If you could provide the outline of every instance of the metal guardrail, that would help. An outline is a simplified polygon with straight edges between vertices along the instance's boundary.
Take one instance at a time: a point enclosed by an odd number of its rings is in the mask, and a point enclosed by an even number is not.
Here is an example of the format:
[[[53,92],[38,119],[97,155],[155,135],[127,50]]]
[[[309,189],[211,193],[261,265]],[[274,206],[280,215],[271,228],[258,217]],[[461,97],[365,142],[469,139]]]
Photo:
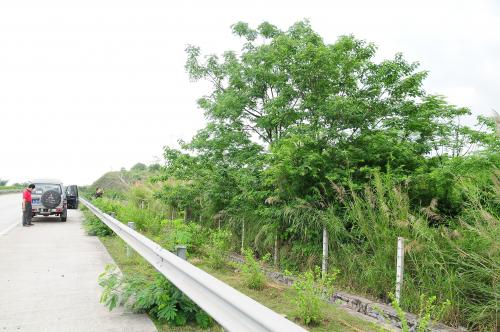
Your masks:
[[[284,317],[243,294],[207,273],[175,255],[136,231],[128,227],[116,219],[100,210],[85,199],[80,198],[81,202],[131,247],[200,307],[204,310],[226,330],[241,332],[247,331],[252,332],[262,331],[285,332],[302,332],[307,331]]]

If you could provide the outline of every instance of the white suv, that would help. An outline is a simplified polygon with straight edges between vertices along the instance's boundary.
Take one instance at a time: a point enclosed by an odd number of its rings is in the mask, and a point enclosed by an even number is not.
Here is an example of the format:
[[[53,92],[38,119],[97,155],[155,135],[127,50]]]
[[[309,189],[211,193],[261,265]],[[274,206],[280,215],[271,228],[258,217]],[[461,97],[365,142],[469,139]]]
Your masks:
[[[33,216],[41,215],[45,216],[54,215],[59,216],[61,221],[64,222],[67,220],[67,214],[68,204],[66,194],[66,190],[71,187],[77,187],[75,186],[70,186],[66,189],[60,180],[38,179],[31,182],[36,185],[32,192],[32,206]],[[73,205],[69,208],[77,208]]]

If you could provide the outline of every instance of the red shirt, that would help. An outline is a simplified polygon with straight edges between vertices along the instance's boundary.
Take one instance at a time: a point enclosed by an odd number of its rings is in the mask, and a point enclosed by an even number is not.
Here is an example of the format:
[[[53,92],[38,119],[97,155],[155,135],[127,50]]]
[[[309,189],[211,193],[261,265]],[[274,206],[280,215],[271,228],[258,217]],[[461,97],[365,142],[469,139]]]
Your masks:
[[[27,202],[32,202],[32,196],[30,191],[26,189],[23,192],[23,200]]]

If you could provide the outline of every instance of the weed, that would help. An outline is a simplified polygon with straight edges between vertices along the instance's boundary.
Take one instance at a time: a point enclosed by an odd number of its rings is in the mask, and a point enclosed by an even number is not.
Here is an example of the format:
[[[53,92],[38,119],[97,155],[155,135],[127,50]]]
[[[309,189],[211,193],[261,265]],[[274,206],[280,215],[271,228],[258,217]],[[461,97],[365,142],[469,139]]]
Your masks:
[[[252,249],[245,249],[244,252],[245,260],[242,266],[242,272],[244,279],[245,284],[248,288],[258,290],[262,290],[265,286],[266,282],[266,278],[264,274],[258,261],[254,257]]]
[[[82,211],[85,217],[85,221],[83,222],[83,226],[85,230],[88,235],[99,236],[110,236],[114,234],[114,232],[98,218],[92,213],[86,209]]]
[[[439,305],[436,304],[436,296],[427,296],[421,293],[420,300],[420,306],[418,316],[418,322],[416,328],[416,332],[423,332],[427,331],[430,324],[432,320],[430,319],[440,320],[447,309],[452,303],[448,300],[447,300]],[[406,316],[406,314],[401,308],[398,301],[392,293],[389,293],[389,297],[391,300],[391,304],[395,310],[401,322],[401,328],[403,332],[410,332],[410,328]]]
[[[137,312],[146,312],[161,323],[166,323],[177,326],[183,326],[190,322],[196,322],[199,327],[206,328],[212,326],[213,322],[212,318],[208,315],[162,275],[157,274],[155,279],[151,281],[141,277],[123,277],[115,265],[107,265],[105,271],[99,277],[99,283],[103,288],[103,292],[99,301],[104,304],[111,310],[120,305],[127,305]]]
[[[227,230],[220,229],[212,232],[210,236],[210,241],[205,247],[206,253],[208,257],[208,261],[209,265],[215,269],[221,269],[226,266],[228,252],[230,248],[231,233]]]
[[[295,316],[303,321],[306,325],[312,325],[320,323],[325,315],[321,310],[324,299],[329,298],[333,295],[333,284],[336,278],[337,272],[335,272],[324,277],[321,276],[321,271],[319,267],[317,267],[313,270],[311,270],[301,273],[293,285],[295,292],[293,300],[297,307],[297,310]]]

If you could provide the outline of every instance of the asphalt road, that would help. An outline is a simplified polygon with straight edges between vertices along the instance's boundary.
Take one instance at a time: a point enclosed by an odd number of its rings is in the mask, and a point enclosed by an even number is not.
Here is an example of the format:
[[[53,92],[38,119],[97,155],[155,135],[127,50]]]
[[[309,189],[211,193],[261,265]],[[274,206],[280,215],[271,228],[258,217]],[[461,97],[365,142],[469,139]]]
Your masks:
[[[0,332],[9,331],[138,331],[156,331],[155,326],[147,316],[128,312],[122,308],[109,312],[105,306],[99,303],[101,289],[97,282],[98,275],[103,272],[106,264],[114,262],[97,237],[86,236],[81,226],[83,216],[79,210],[70,210],[67,222],[61,222],[56,217],[38,217],[33,219],[34,227],[21,227],[21,194],[17,194],[0,195]]]
[[[7,232],[17,225],[21,225],[22,219],[22,213],[21,209],[22,199],[22,193],[16,193],[12,194],[8,194],[0,195],[0,236]]]

